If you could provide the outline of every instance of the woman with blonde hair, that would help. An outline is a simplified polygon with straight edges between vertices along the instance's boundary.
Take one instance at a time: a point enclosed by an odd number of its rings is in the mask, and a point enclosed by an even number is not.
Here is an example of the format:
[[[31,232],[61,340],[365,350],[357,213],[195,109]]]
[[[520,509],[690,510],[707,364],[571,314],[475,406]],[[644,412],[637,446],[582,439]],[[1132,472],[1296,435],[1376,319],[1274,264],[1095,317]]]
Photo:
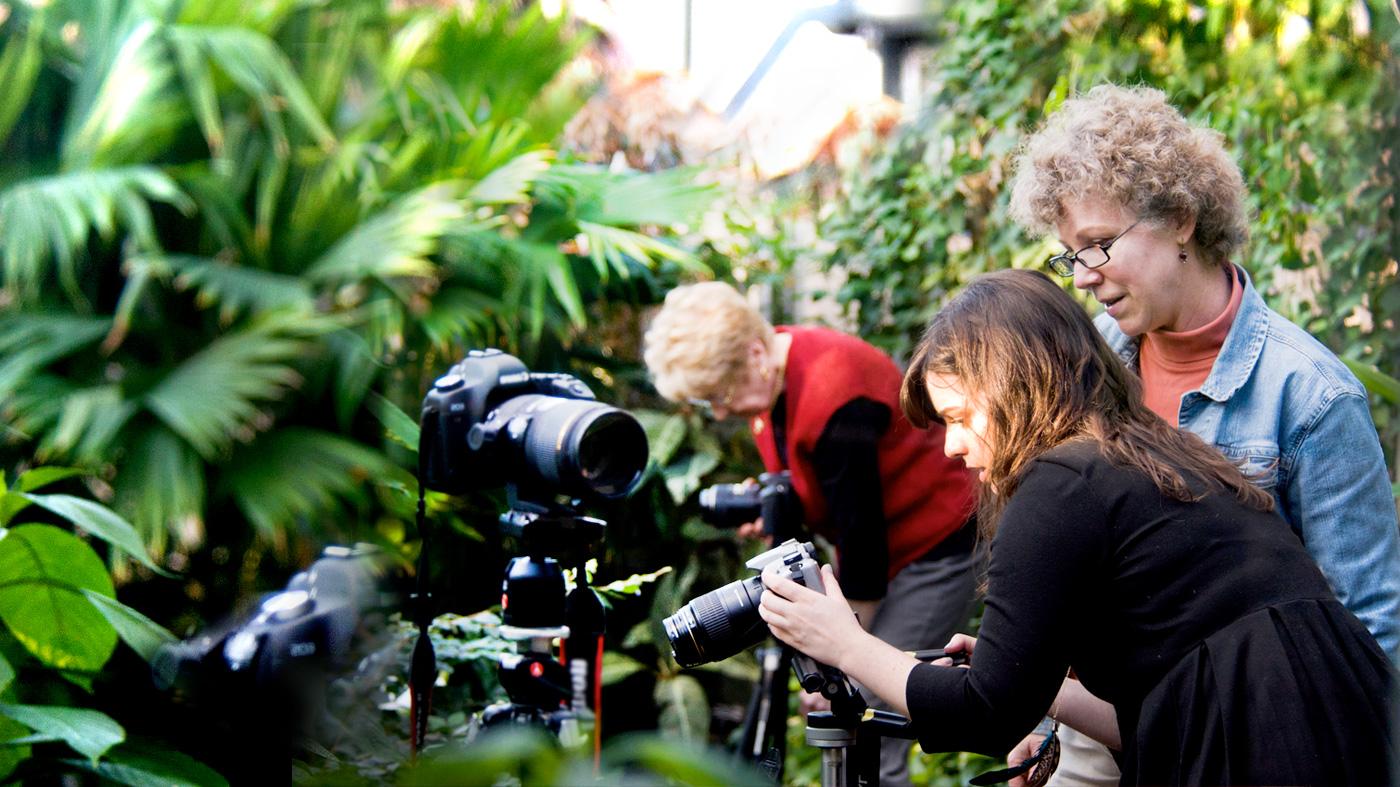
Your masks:
[[[859,339],[823,327],[771,326],[737,290],[725,283],[707,282],[672,290],[646,332],[644,358],[658,391],[669,400],[694,403],[721,419],[734,415],[747,420],[767,471],[790,470],[808,529],[828,538],[836,546],[841,576],[866,628],[883,641],[910,650],[939,647],[969,618],[977,581],[974,555],[975,527],[967,523],[973,507],[973,479],[960,461],[944,456],[941,429],[915,430],[900,413],[897,399],[902,375],[889,357]],[[890,785],[906,784],[909,742],[890,739],[881,751],[881,783]]]
[[[810,657],[835,665],[911,716],[923,749],[1004,752],[1047,714],[1120,747],[1124,784],[1380,784],[1387,775],[1386,699],[1393,676],[1386,656],[1356,617],[1339,603],[1314,561],[1273,511],[1273,499],[1197,436],[1174,428],[1144,406],[1140,382],[1120,362],[1076,302],[1041,273],[1012,270],[980,276],[933,319],[905,376],[902,401],[911,423],[946,425],[946,450],[982,475],[979,526],[992,541],[985,614],[978,639],[960,638],[949,646],[974,651],[969,670],[925,664],[872,640],[853,625],[835,576],[825,569],[825,595],[767,572],[760,612],[776,635]],[[1060,692],[1067,670],[1076,672],[1088,692]],[[1020,763],[1034,783],[1044,782],[1045,766]]]

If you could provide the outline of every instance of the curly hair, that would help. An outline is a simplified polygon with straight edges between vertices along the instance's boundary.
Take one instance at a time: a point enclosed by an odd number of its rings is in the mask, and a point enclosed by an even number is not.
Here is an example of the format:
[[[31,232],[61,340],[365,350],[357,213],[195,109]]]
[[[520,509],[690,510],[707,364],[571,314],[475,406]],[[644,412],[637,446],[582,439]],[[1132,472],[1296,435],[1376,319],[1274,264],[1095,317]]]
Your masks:
[[[901,390],[901,408],[912,425],[922,428],[939,418],[926,389],[929,374],[951,375],[984,403],[988,417],[986,439],[992,451],[981,492],[978,520],[982,536],[991,538],[1004,505],[1035,458],[1066,441],[1085,440],[1095,443],[1110,462],[1146,474],[1164,495],[1187,502],[1212,492],[1226,492],[1253,509],[1272,510],[1273,498],[1254,484],[1231,462],[1196,435],[1173,427],[1143,404],[1140,380],[1124,366],[1095,328],[1085,311],[1060,287],[1039,271],[1012,269],[980,275],[933,317],[906,371]]]
[[[1195,217],[1195,238],[1205,264],[1226,265],[1248,240],[1248,221],[1244,185],[1238,164],[1224,148],[1222,135],[1210,129],[1191,125],[1166,99],[1165,93],[1153,88],[1100,85],[1068,101],[1048,117],[1042,127],[1022,144],[1016,159],[1010,206],[1013,218],[1028,231],[1038,235],[1050,234],[1068,202],[1092,194],[1121,204],[1139,217],[1159,223]]]
[[[770,343],[775,333],[773,328],[734,286],[721,282],[705,282],[678,287],[669,292],[662,307],[653,318],[644,336],[644,360],[658,392],[672,402],[694,398],[713,399],[738,382],[745,369],[747,349],[755,339]]]

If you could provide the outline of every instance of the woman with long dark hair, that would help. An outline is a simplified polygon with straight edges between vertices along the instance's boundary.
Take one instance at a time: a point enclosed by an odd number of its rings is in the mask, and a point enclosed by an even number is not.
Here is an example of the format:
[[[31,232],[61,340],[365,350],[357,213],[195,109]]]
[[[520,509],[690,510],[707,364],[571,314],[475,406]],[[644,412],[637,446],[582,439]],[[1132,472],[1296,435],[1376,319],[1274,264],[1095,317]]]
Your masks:
[[[1200,438],[1171,426],[1143,405],[1139,380],[1116,358],[1080,306],[1042,273],[1005,270],[978,278],[933,319],[906,374],[901,404],[911,423],[943,423],[946,451],[979,472],[983,481],[978,521],[992,548],[980,640],[957,639],[951,647],[977,651],[968,670],[919,663],[860,634],[829,571],[825,596],[768,573],[761,612],[777,636],[818,661],[837,666],[912,718],[925,751],[1006,752],[1048,714],[1121,750],[1124,784],[1379,784],[1387,777],[1386,699],[1392,676],[1390,663],[1366,628],[1337,600],[1317,566],[1273,508],[1273,499]],[[1084,691],[1059,691],[1068,670],[1074,670]]]

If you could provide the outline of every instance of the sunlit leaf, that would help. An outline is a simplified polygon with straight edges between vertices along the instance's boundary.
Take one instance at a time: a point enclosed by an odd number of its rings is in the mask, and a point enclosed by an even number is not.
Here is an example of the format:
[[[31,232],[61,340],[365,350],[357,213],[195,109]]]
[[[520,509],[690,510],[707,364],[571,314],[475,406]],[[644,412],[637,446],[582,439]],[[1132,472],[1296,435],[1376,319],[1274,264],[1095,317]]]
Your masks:
[[[86,597],[84,590],[112,596],[114,591],[107,569],[91,548],[71,534],[54,526],[31,524],[10,528],[0,540],[0,616],[16,639],[41,662],[56,668],[96,672],[106,663],[116,645],[117,633]]]
[[[158,648],[178,641],[174,635],[139,612],[109,596],[85,590],[84,594],[93,605],[113,627],[122,640],[148,662],[152,661]]]
[[[0,704],[0,714],[23,724],[50,739],[63,741],[94,763],[113,746],[125,740],[125,731],[119,724],[103,713],[90,709],[59,706]]]

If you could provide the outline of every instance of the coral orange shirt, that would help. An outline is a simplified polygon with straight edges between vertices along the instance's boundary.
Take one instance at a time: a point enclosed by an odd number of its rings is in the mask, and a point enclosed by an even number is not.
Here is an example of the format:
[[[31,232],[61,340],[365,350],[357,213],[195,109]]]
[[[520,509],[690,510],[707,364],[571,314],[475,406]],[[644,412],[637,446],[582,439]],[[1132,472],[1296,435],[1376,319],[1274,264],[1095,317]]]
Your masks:
[[[1222,347],[1242,301],[1244,289],[1232,267],[1230,298],[1224,311],[1207,325],[1185,332],[1156,331],[1145,334],[1141,346],[1139,364],[1146,406],[1174,426],[1178,426],[1181,397],[1187,392],[1195,390],[1205,382]]]

